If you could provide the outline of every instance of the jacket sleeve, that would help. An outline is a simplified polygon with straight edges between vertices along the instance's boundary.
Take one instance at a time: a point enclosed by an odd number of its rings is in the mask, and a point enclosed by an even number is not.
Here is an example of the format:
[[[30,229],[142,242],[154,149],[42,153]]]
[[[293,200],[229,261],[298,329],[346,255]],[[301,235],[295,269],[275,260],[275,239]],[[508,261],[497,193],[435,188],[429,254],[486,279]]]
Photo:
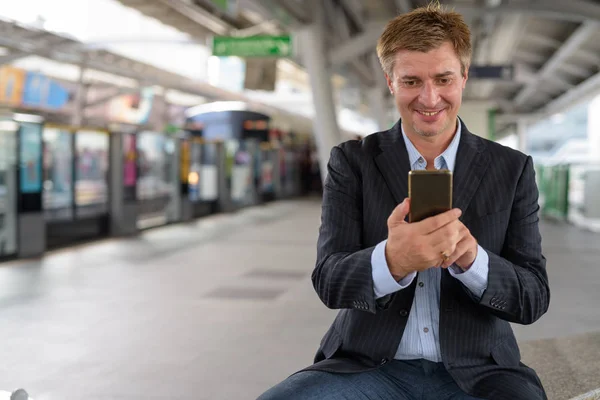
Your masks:
[[[538,224],[539,220],[538,190],[536,185],[532,159],[528,156],[516,189],[504,245],[501,254],[497,255],[488,251],[489,259],[488,286],[480,300],[480,304],[490,309],[492,313],[505,320],[520,324],[530,324],[536,321],[549,309],[550,293],[546,268],[546,260],[542,253],[541,242],[541,237]]]
[[[355,309],[375,313],[381,304],[375,298],[372,273],[371,258],[374,247],[362,248],[362,184],[358,173],[352,169],[344,152],[339,145],[332,149],[327,167],[328,173],[323,189],[321,223],[317,245],[317,260],[312,275],[312,282],[316,292],[324,304],[330,309]],[[382,304],[390,299],[387,297],[380,299]]]

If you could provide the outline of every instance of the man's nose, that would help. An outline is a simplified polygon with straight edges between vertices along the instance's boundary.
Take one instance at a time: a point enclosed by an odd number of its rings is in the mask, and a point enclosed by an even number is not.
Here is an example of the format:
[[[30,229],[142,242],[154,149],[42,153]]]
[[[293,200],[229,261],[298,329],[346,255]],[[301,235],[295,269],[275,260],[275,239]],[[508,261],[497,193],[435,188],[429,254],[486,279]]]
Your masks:
[[[419,98],[420,103],[424,106],[433,108],[438,104],[439,100],[439,94],[436,86],[432,83],[427,82],[423,86]]]

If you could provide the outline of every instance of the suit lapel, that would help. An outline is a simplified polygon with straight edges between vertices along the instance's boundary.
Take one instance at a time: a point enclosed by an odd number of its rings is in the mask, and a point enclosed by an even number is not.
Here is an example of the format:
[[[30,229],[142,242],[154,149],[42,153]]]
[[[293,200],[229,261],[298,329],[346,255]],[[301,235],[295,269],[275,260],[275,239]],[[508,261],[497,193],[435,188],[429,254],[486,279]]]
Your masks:
[[[453,176],[453,208],[460,208],[463,212],[463,217],[473,196],[477,190],[489,164],[489,156],[486,151],[485,145],[481,139],[469,132],[463,122],[463,128],[461,133],[461,137],[457,153],[455,166]]]
[[[401,203],[408,195],[408,174],[411,168],[405,144],[402,135],[400,126],[401,122],[399,120],[391,129],[382,135],[380,143],[381,152],[374,159],[377,166],[392,194],[396,203]]]

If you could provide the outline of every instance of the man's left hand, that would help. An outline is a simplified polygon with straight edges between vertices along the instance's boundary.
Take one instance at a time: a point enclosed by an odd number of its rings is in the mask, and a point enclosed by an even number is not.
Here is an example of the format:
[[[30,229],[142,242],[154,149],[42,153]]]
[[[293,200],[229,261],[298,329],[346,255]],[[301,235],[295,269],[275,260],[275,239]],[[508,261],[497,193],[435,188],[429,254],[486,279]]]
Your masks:
[[[464,271],[468,270],[476,259],[478,248],[478,244],[475,238],[471,234],[467,227],[461,223],[461,231],[460,233],[462,237],[456,246],[456,249],[442,265],[443,268],[447,268],[453,264],[455,264]]]

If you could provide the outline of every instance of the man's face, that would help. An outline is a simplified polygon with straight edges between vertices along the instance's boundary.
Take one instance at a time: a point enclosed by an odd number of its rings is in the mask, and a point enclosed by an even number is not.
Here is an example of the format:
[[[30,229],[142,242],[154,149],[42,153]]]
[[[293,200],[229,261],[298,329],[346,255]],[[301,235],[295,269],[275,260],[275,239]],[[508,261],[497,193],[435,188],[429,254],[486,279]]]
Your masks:
[[[402,119],[402,125],[407,134],[414,134],[424,137],[430,138],[442,135],[451,136],[456,127],[456,120],[462,99],[462,93],[466,85],[468,72],[461,76],[461,65],[453,47],[448,41],[441,46],[426,53],[413,51],[402,50],[397,53],[392,76],[386,75],[388,86],[394,95],[396,104]]]

